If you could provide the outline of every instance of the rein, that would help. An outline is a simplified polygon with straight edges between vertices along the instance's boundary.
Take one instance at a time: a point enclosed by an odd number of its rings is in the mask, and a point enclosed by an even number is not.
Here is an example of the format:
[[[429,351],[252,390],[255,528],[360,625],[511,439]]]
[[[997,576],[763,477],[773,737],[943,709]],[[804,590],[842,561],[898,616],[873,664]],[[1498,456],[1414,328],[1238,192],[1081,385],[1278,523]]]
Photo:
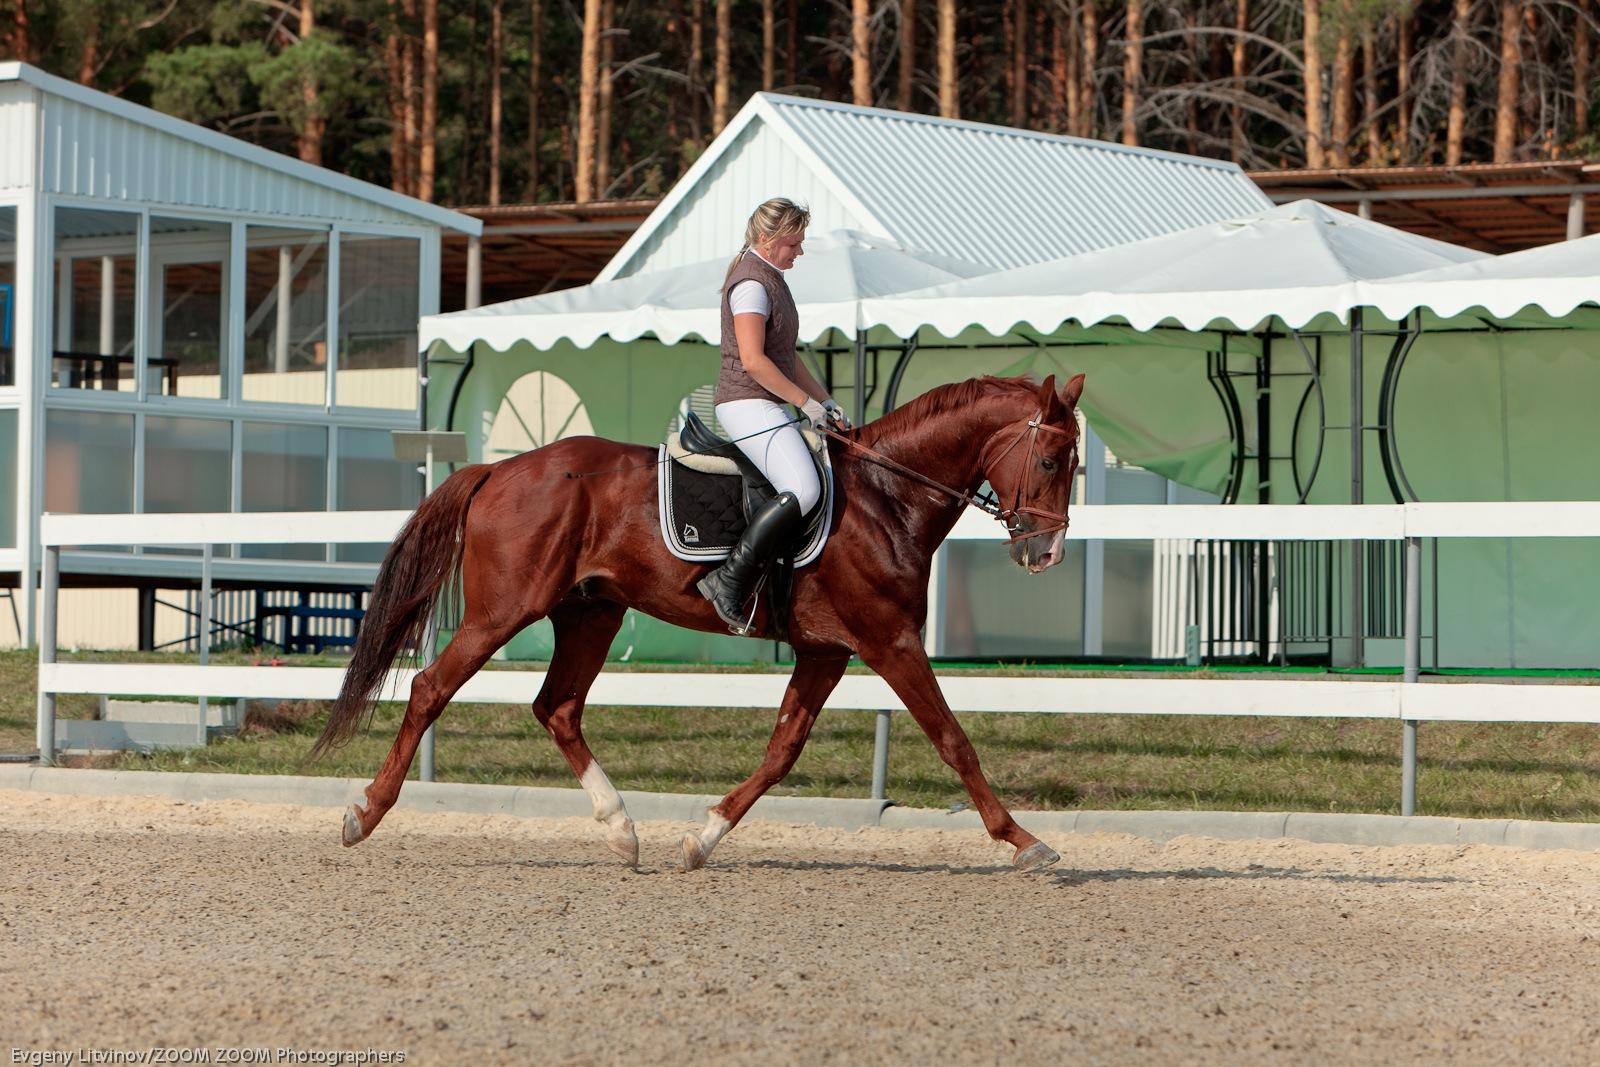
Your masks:
[[[965,506],[973,506],[1001,522],[1011,536],[1008,544],[1065,530],[1069,524],[1068,516],[1021,504],[1032,459],[1037,449],[1039,430],[1066,435],[1071,431],[1042,423],[1042,409],[1018,433],[992,462],[997,463],[1008,455],[1026,436],[1029,442],[1023,477],[1019,481],[1010,507],[1002,507],[998,498],[955,489],[908,467],[850,437],[828,427],[822,428],[825,434],[862,454],[866,459],[945,495]],[[1026,514],[1049,520],[1050,525],[1031,531],[1018,531],[1018,517]],[[992,464],[980,454],[980,464],[986,471]],[[992,436],[981,452],[987,453],[994,443]]]

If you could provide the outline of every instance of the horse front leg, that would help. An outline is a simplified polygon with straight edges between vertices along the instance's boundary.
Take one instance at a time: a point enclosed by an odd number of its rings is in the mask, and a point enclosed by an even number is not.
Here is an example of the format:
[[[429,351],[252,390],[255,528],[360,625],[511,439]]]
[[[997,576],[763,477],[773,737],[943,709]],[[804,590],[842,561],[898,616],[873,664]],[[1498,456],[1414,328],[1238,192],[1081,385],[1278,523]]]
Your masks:
[[[902,634],[885,644],[858,649],[864,661],[888,683],[935,746],[941,758],[958,774],[991,837],[1015,846],[1013,864],[1019,871],[1041,870],[1059,862],[1059,854],[1017,824],[996,795],[982,772],[976,751],[947,704],[917,633]]]
[[[699,833],[687,833],[681,843],[681,862],[684,872],[702,868],[716,845],[743,817],[755,802],[790,771],[802,751],[818,713],[843,674],[849,656],[816,657],[802,654],[797,656],[796,665],[779,711],[777,722],[762,762],[757,771],[709,810],[706,825]]]

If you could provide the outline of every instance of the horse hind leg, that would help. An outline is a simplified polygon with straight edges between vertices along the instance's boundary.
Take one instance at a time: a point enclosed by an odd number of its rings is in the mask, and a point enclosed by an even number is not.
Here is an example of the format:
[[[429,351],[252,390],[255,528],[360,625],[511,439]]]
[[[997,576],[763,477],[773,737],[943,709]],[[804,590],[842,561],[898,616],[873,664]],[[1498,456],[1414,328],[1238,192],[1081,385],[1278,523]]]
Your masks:
[[[621,797],[588,747],[580,726],[588,691],[604,664],[606,654],[625,616],[625,608],[612,602],[573,600],[560,604],[551,614],[556,642],[546,677],[531,710],[545,728],[591,799],[594,819],[606,826],[606,846],[631,867],[637,866],[639,847],[635,830]]]
[[[460,687],[487,662],[491,655],[522,627],[522,622],[510,627],[489,625],[481,619],[466,619],[436,660],[415,676],[401,728],[382,767],[365,791],[367,806],[352,805],[346,810],[342,831],[343,845],[352,847],[366,839],[396,802],[424,731],[434,723]]]

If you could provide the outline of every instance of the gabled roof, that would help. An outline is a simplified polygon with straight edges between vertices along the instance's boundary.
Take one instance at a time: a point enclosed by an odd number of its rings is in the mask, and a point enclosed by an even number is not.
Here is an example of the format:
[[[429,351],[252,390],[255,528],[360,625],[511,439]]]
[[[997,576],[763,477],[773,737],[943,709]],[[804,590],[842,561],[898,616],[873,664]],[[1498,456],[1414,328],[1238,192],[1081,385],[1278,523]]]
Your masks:
[[[1341,316],[1359,302],[1356,283],[1411,271],[1489,259],[1483,253],[1401,231],[1309,201],[1300,201],[1256,214],[1047,263],[871,301],[864,306],[865,322],[909,336],[925,325],[952,337],[974,324],[1000,336],[1022,321],[1047,334],[1069,319],[1086,325],[1117,318],[1143,331],[1170,320],[1196,331],[1222,320],[1246,330],[1273,316],[1296,328],[1324,312]]]
[[[1600,234],[1435,269],[1389,277],[1363,286],[1363,299],[1388,315],[1396,318],[1419,306],[1426,307],[1441,316],[1452,316],[1479,306],[1497,318],[1510,318],[1527,307],[1537,307],[1553,317],[1565,317],[1584,304],[1600,304]]]
[[[26,63],[0,62],[0,82],[13,81],[25,83],[51,95],[179,139],[274,173],[340,194],[379,205],[390,210],[450,230],[476,235],[482,232],[482,222],[458,212],[316,166],[63,79]]]
[[[732,254],[749,211],[770,195],[810,196],[814,228],[849,228],[879,234],[905,245],[1005,269],[1110,246],[1262,210],[1271,204],[1236,164],[1020,129],[765,93],[755,94],[599,276],[602,280],[706,258],[716,249]],[[680,235],[694,244],[694,254],[676,254],[663,247]]]

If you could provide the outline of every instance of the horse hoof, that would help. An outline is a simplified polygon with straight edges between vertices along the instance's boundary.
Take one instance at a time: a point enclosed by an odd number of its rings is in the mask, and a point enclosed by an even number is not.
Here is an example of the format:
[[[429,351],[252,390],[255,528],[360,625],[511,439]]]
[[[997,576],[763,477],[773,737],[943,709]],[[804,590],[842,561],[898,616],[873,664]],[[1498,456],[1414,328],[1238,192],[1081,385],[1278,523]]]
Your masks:
[[[1013,862],[1015,869],[1021,872],[1031,872],[1044,870],[1059,862],[1060,856],[1056,851],[1041,841],[1036,841],[1031,845],[1018,850]]]
[[[681,857],[681,868],[684,872],[688,872],[700,869],[705,865],[708,855],[698,837],[691,833],[684,836],[680,845]]]
[[[350,847],[360,843],[368,836],[362,827],[361,812],[358,806],[350,805],[345,812],[342,831],[342,842],[345,847]]]
[[[630,822],[624,831],[607,835],[606,844],[609,850],[624,861],[630,867],[638,867],[639,845],[637,837]]]

